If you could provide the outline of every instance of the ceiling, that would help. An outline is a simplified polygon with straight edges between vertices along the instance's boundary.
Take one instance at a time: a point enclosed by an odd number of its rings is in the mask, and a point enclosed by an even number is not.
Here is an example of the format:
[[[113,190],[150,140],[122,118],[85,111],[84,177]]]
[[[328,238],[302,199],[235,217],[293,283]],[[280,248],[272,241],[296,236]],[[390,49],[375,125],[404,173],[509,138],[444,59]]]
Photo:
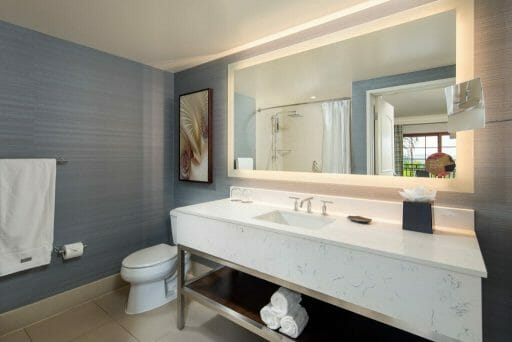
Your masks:
[[[444,92],[444,87],[438,87],[440,88],[398,92],[393,94],[385,95],[384,94],[383,99],[393,105],[395,117],[401,117],[406,116],[408,117],[415,116],[447,114],[446,103]],[[454,82],[450,82],[451,85]]]
[[[0,3],[0,19],[11,23],[159,68],[172,71],[178,71],[199,64],[226,54],[232,50],[255,41],[311,21],[357,5],[366,6],[380,2],[376,0],[322,0],[306,1],[284,0],[86,0],[3,0]]]
[[[309,99],[314,96],[318,100],[352,96],[352,82],[363,80],[456,64],[456,55],[455,13],[450,11],[361,36],[235,71],[235,89],[238,93],[252,97],[256,100],[257,108],[312,101]]]

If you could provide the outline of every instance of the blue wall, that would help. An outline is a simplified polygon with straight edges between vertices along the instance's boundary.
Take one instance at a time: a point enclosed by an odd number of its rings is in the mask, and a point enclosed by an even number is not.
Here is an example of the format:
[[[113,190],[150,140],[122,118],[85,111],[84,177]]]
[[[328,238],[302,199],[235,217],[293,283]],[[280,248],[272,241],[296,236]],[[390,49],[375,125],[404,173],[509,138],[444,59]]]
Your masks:
[[[256,161],[256,108],[255,99],[249,96],[235,93],[234,103],[236,116],[235,125],[235,158],[240,157],[248,157],[253,158],[254,162]]]
[[[367,174],[367,154],[366,137],[367,133],[366,106],[366,92],[369,90],[430,81],[455,77],[456,70],[455,65],[447,66],[424,70],[388,76],[372,79],[352,82],[352,115],[351,128],[352,164],[351,164],[353,174]]]
[[[54,257],[49,266],[0,278],[0,313],[118,272],[122,258],[131,252],[145,246],[169,240],[168,210],[172,205],[174,174],[171,134],[174,130],[173,75],[133,62],[2,22],[0,22],[0,158],[46,158],[61,155],[69,161],[68,165],[58,166],[56,190],[55,245],[83,240],[89,246],[81,259],[65,263]]]

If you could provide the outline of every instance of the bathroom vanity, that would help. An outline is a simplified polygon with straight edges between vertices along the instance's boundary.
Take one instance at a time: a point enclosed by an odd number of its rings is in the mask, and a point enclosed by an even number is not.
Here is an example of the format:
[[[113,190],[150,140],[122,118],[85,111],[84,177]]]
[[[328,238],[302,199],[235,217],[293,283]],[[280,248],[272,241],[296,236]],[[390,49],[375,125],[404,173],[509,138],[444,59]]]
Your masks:
[[[287,340],[284,336],[265,327],[256,315],[227,304],[217,296],[201,290],[207,288],[208,277],[234,277],[230,270],[236,270],[279,286],[284,286],[309,296],[434,341],[482,341],[482,317],[481,278],[485,278],[487,273],[474,231],[474,214],[473,210],[434,207],[435,231],[433,235],[401,230],[401,215],[402,203],[285,192],[259,189],[249,189],[252,204],[225,199],[174,209],[171,214],[177,227],[178,258],[183,261],[185,250],[230,268],[205,275],[202,279],[185,283],[182,271],[178,281],[178,328],[184,328],[183,309],[184,297],[192,298],[216,310],[222,315],[269,340]],[[288,197],[313,198],[313,213],[307,213],[305,209],[294,210],[294,201]],[[346,219],[348,215],[370,216],[374,220],[368,225],[357,224]],[[327,208],[327,215],[322,215],[320,200],[332,201]]]

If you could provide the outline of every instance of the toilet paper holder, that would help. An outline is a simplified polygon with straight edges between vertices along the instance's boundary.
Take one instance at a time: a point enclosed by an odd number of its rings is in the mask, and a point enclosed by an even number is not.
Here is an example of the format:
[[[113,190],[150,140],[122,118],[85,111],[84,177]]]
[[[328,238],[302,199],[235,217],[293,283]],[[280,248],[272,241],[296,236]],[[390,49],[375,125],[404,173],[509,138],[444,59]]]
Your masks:
[[[62,256],[64,253],[64,245],[60,247],[58,247],[54,246],[54,251],[57,255],[58,256]],[[87,244],[83,243],[83,248],[85,249],[87,246]]]

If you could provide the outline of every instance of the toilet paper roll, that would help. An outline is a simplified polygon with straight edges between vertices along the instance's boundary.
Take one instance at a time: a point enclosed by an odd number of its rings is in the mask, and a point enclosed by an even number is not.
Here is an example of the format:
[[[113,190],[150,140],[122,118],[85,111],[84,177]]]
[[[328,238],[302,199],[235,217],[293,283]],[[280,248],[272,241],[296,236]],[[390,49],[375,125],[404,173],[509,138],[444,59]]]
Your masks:
[[[67,244],[62,247],[63,252],[62,255],[63,259],[66,260],[73,258],[79,257],[83,255],[84,245],[82,242],[76,242],[78,243]]]

